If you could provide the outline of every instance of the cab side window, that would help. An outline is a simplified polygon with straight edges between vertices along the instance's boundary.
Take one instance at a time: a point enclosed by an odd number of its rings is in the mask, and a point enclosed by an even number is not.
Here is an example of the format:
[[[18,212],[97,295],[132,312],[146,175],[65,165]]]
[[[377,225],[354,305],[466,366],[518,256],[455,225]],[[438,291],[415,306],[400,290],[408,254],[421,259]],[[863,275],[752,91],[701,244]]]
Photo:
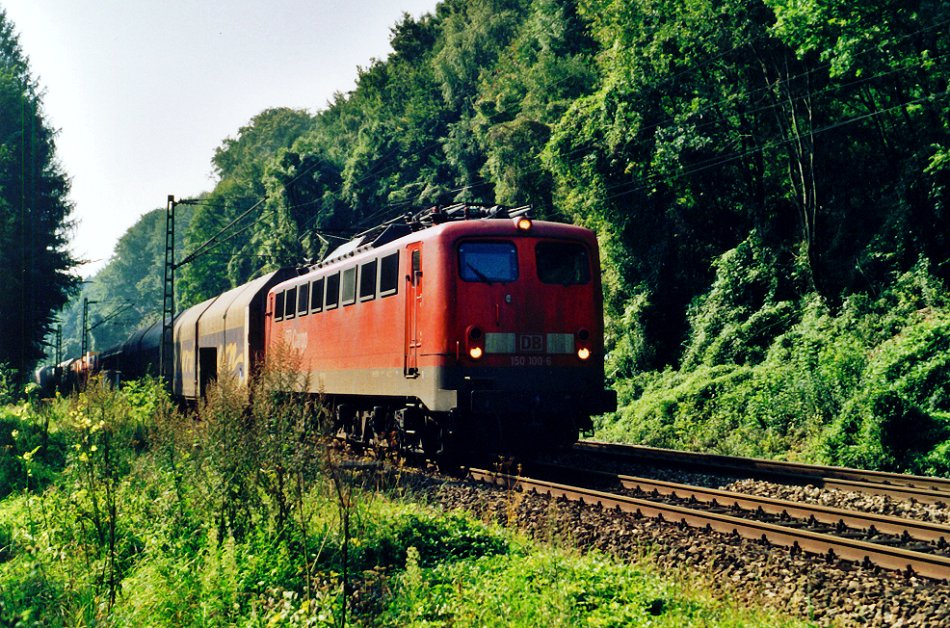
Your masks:
[[[397,252],[382,258],[381,257],[379,271],[379,293],[380,297],[390,296],[397,293],[398,289],[399,261],[399,253]]]
[[[370,262],[366,263],[360,265],[359,289],[359,297],[360,301],[366,301],[375,299],[377,279],[377,262],[375,259]]]
[[[324,309],[329,310],[338,307],[339,303],[340,275],[338,272],[326,277],[326,292]]]

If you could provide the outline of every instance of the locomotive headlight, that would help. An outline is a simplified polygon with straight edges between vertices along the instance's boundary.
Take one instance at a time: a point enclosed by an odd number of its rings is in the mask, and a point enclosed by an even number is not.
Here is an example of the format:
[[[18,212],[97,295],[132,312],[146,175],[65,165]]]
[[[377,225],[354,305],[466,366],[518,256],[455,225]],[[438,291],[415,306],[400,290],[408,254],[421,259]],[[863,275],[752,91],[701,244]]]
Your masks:
[[[515,219],[515,223],[516,227],[519,231],[525,232],[529,231],[532,227],[532,222],[529,218],[525,217],[520,217]]]
[[[476,326],[470,326],[466,331],[466,350],[469,357],[474,360],[480,359],[485,354],[484,343],[484,335],[480,328]]]
[[[591,355],[590,341],[591,335],[588,329],[582,328],[576,334],[575,339],[576,345],[575,343],[576,354],[580,360],[584,361],[588,360]]]

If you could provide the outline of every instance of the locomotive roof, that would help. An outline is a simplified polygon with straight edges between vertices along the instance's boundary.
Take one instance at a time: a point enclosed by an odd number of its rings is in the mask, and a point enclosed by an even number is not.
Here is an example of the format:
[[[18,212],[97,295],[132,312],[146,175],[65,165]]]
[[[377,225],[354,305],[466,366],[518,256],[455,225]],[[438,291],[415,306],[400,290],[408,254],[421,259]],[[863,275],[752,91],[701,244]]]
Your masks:
[[[509,229],[513,219],[528,215],[532,206],[509,208],[501,206],[488,206],[465,204],[457,204],[446,207],[432,207],[416,214],[409,214],[393,219],[360,234],[332,251],[321,261],[308,267],[308,270],[320,269],[357,254],[379,248],[397,240],[431,229],[433,237],[445,230],[456,230],[457,226],[468,225],[464,230],[468,231],[475,228],[480,230],[491,225],[497,225],[497,229],[488,229],[500,233]],[[574,225],[546,222],[534,223],[549,235],[553,235],[549,230],[566,231],[580,228]]]
[[[445,236],[488,235],[498,237],[521,237],[525,235],[558,238],[577,237],[583,233],[583,239],[596,242],[596,236],[588,229],[573,224],[534,220],[530,232],[522,232],[517,229],[514,219],[527,215],[531,208],[527,206],[511,209],[460,204],[444,208],[431,208],[414,216],[410,215],[389,221],[358,236],[336,249],[320,262],[310,265],[299,271],[299,276],[289,278],[271,287],[270,292],[279,291],[313,272],[340,264],[401,240],[406,242],[433,239]]]

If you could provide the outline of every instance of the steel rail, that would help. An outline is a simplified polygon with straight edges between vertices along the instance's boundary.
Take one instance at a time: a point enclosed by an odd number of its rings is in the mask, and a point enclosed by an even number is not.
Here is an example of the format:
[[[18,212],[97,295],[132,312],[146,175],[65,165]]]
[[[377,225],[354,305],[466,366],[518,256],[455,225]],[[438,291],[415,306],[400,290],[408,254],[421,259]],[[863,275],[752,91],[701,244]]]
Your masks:
[[[690,485],[682,484],[626,475],[548,464],[532,464],[526,468],[528,472],[540,471],[545,474],[567,473],[573,476],[587,476],[600,481],[616,481],[622,488],[684,499],[692,498],[707,503],[749,511],[760,510],[766,514],[785,515],[797,519],[811,519],[824,524],[871,530],[887,535],[904,536],[921,541],[950,543],[950,526],[884,515],[839,509],[825,506]]]
[[[830,559],[839,558],[865,564],[870,563],[881,567],[941,580],[950,580],[950,558],[851,539],[835,537],[824,534],[710,512],[698,511],[679,506],[664,504],[573,486],[515,476],[479,469],[470,469],[469,474],[473,479],[514,489],[528,490],[618,510],[640,516],[650,517],[728,534],[737,534],[745,538],[765,541],[790,548],[794,552],[801,551],[824,556]]]
[[[950,504],[950,479],[934,477],[909,475],[761,459],[678,451],[666,449],[590,441],[579,441],[573,450],[583,453],[605,454],[629,459],[638,463],[657,462],[695,468],[709,469],[741,475],[775,479],[783,483],[810,484],[824,488],[832,488],[878,495],[886,495],[903,499],[914,499],[920,502]]]

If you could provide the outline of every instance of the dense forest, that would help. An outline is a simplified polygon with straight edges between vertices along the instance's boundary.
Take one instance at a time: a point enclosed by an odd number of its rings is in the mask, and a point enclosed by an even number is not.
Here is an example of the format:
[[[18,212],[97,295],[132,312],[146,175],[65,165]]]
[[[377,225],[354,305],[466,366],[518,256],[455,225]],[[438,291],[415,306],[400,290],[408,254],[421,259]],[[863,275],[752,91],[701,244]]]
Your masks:
[[[361,69],[356,88],[313,112],[278,107],[260,113],[220,145],[212,158],[217,185],[181,210],[179,258],[230,225],[221,243],[180,270],[179,307],[190,305],[276,267],[319,258],[334,241],[414,208],[456,201],[534,205],[534,215],[586,225],[598,232],[604,255],[610,374],[624,407],[599,422],[599,436],[656,444],[944,473],[950,471],[950,215],[950,120],[948,99],[950,11],[942,0],[846,2],[811,0],[443,0],[432,15],[405,17],[391,29],[392,54]],[[162,212],[153,212],[127,233],[108,265],[82,293],[96,302],[92,346],[106,348],[161,311]],[[67,353],[78,353],[80,300],[62,316]]]
[[[31,74],[27,60],[20,47],[12,24],[0,8],[0,286],[0,311],[4,312],[4,328],[0,336],[0,380],[18,381],[45,352],[44,338],[52,328],[55,316],[79,281],[69,272],[77,265],[67,251],[71,206],[68,198],[69,184],[55,157],[55,133],[45,120],[40,87]]]

